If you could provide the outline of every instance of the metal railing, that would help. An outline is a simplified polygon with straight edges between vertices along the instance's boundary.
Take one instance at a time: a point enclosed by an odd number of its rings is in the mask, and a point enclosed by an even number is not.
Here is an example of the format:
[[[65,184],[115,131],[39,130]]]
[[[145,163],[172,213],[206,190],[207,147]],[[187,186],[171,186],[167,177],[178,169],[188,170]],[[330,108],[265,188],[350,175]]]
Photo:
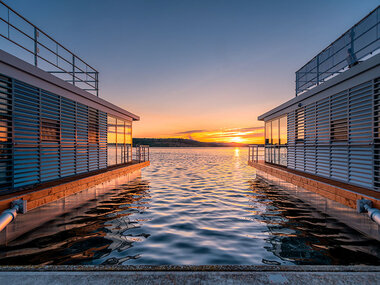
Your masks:
[[[125,144],[124,154],[124,158],[125,162],[130,162],[132,159],[132,146],[129,144]]]
[[[378,7],[342,35],[296,72],[296,96],[308,90],[317,86],[322,83],[347,70],[352,66],[356,64],[360,61],[363,61],[380,52],[380,5]]]
[[[98,75],[98,71],[85,62],[79,57],[63,46],[46,33],[33,24],[0,0],[0,37],[7,40],[11,44],[12,48],[6,49],[18,57],[22,56],[28,62],[76,86],[99,97]],[[22,54],[18,51],[14,50],[15,46],[19,47]],[[5,49],[5,43],[1,49]]]
[[[284,166],[287,166],[287,152],[288,146],[286,145],[265,145],[265,156],[264,161],[266,162]]]
[[[135,161],[142,162],[149,161],[150,157],[149,158],[150,154],[149,147],[148,145],[137,145],[135,148]]]
[[[259,154],[258,156],[259,150],[259,145],[248,145],[248,161],[251,162],[258,162],[259,159],[258,158]]]
[[[258,162],[262,160],[264,160],[265,155],[264,154],[264,145],[258,144],[254,144],[252,145],[248,145],[248,161],[251,162]]]
[[[248,148],[248,161],[251,162],[257,162],[262,161],[280,165],[285,166],[287,166],[287,145],[249,145]]]

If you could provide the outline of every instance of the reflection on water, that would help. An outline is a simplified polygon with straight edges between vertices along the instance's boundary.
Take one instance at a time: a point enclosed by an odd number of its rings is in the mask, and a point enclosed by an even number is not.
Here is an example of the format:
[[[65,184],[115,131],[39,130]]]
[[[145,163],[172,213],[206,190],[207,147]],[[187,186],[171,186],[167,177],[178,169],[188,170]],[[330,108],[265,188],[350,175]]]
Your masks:
[[[58,224],[66,223],[64,229],[58,232],[46,232],[43,236],[25,235],[0,249],[0,264],[271,264],[380,264],[380,247],[378,242],[371,240],[276,188],[256,179],[252,168],[247,166],[247,150],[230,148],[156,149],[151,150],[151,166],[143,171],[142,179],[118,187],[106,200],[88,205],[84,214],[64,219],[56,219],[44,226],[56,229]]]

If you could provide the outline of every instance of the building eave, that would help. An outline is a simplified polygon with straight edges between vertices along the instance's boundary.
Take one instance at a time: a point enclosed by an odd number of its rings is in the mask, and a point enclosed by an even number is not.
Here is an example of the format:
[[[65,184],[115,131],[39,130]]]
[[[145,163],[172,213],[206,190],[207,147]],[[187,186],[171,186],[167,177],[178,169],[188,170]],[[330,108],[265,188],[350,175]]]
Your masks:
[[[59,94],[64,97],[80,102],[119,117],[135,121],[140,120],[140,117],[109,102],[90,93],[59,78],[12,55],[0,49],[0,73],[6,74],[6,75],[23,81],[29,84],[39,86],[48,91]],[[36,84],[36,80],[40,80],[40,84]],[[75,98],[73,98],[73,94],[75,94]]]
[[[378,54],[365,61],[364,61],[357,65],[327,81],[313,88],[298,96],[293,98],[263,114],[258,117],[258,120],[265,121],[274,117],[278,115],[279,116],[284,114],[286,109],[297,104],[302,104],[306,101],[312,97],[317,95],[322,92],[346,81],[354,77],[356,77],[362,73],[366,72],[371,69],[374,69],[380,66],[380,54]]]

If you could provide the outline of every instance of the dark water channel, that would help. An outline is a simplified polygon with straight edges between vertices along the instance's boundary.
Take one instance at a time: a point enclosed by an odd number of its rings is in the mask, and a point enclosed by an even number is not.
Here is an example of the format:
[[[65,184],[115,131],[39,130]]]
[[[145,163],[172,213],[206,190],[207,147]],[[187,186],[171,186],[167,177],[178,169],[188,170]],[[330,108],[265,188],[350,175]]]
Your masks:
[[[128,184],[120,185],[111,191],[105,200],[89,202],[81,214],[68,217],[58,217],[46,224],[44,234],[36,235],[38,228],[0,248],[0,264],[126,264],[266,264],[270,265],[333,264],[357,264],[380,265],[380,243],[370,239],[275,187],[255,179],[255,170],[247,166],[246,149],[220,148],[151,149],[151,166],[143,171],[142,178]]]

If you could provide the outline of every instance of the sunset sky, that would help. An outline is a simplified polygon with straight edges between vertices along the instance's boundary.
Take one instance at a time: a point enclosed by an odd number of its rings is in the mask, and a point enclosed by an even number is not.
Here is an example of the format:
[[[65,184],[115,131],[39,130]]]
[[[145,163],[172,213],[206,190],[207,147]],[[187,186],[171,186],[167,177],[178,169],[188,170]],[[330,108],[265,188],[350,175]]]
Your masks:
[[[7,0],[5,2],[97,69],[100,73],[100,97],[142,117],[133,125],[133,137],[179,137],[207,141],[253,143],[262,142],[262,122],[257,122],[257,116],[294,96],[295,71],[378,5],[378,0],[359,1],[355,0],[244,1],[174,0],[170,1],[82,0]]]

